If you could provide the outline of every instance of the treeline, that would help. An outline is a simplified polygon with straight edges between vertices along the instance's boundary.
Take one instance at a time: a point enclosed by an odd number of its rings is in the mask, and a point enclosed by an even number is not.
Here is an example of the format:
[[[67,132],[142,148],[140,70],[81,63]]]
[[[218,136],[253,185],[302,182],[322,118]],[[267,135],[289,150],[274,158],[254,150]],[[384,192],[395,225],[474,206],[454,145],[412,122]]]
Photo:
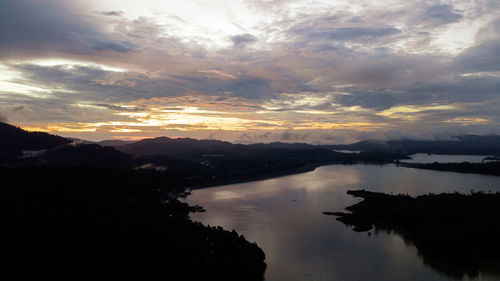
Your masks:
[[[466,274],[470,278],[478,277],[480,271],[498,273],[500,262],[500,219],[500,193],[473,193],[466,195],[457,193],[439,194],[431,194],[414,197],[400,194],[395,195],[359,190],[351,190],[347,193],[365,200],[346,208],[351,213],[325,213],[340,216],[336,219],[354,228],[355,231],[370,231],[373,227],[377,231],[384,231],[401,235],[407,243],[411,243],[416,246],[425,263],[439,271],[455,278],[463,279]]]
[[[186,186],[185,178],[172,173],[149,170],[125,170],[89,167],[37,167],[0,168],[1,189],[0,204],[1,211],[0,222],[1,247],[0,256],[0,279],[5,280],[261,280],[265,269],[264,253],[256,244],[248,242],[243,236],[214,227],[207,227],[189,220],[190,207],[170,196],[177,189]]]

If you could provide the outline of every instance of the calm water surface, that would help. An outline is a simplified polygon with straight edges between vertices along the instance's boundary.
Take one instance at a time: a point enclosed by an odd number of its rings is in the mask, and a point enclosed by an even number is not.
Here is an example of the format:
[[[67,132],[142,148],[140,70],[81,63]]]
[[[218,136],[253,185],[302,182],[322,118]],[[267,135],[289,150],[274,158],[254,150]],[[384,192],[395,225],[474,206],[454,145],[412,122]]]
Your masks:
[[[267,281],[324,280],[453,280],[453,277],[425,264],[413,245],[405,243],[400,236],[383,232],[374,233],[370,236],[366,233],[355,233],[333,217],[320,214],[324,211],[340,211],[359,200],[346,195],[346,190],[363,188],[369,190],[417,195],[431,192],[435,193],[456,191],[467,193],[471,190],[500,191],[500,177],[405,168],[392,165],[379,166],[375,165],[332,165],[318,168],[311,172],[266,180],[196,190],[186,199],[189,203],[203,205],[208,212],[192,214],[192,219],[206,224],[223,226],[227,230],[235,229],[250,241],[255,241],[265,251],[268,268],[265,275]],[[492,273],[482,273],[473,280],[500,280],[500,276]],[[470,280],[466,275],[462,280]]]

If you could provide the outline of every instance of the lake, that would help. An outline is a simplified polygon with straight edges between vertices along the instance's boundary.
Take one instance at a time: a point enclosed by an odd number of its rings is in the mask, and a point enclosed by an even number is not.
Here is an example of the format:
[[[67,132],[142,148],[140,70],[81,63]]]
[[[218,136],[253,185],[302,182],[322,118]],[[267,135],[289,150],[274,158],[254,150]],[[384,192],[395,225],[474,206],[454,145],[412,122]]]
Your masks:
[[[456,191],[469,194],[471,190],[500,191],[500,177],[416,169],[400,167],[391,164],[382,166],[376,165],[333,165],[320,167],[310,172],[271,179],[196,190],[187,199],[188,203],[202,205],[207,212],[191,214],[191,218],[206,225],[219,225],[229,230],[234,229],[251,241],[255,241],[265,252],[268,266],[265,277],[267,281],[318,280],[318,281],[397,280],[500,280],[499,269],[480,273],[472,278],[462,274],[460,268],[448,268],[444,271],[425,262],[414,245],[407,243],[398,235],[385,232],[357,233],[336,220],[334,216],[322,215],[322,211],[340,211],[359,200],[346,195],[347,189],[364,189],[383,192],[406,193],[413,195]]]

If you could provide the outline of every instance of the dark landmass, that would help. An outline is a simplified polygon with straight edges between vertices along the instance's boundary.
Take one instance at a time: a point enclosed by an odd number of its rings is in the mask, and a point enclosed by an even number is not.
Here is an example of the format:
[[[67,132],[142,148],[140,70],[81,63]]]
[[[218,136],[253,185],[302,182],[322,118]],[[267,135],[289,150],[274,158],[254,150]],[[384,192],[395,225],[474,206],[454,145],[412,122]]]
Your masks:
[[[349,164],[368,163],[381,164],[392,163],[396,160],[407,159],[407,155],[394,153],[373,151],[356,154],[335,152],[331,147],[296,143],[282,143],[254,144],[244,145],[215,140],[198,140],[186,138],[174,139],[163,137],[146,139],[134,143],[117,146],[116,148],[123,152],[147,157],[153,155],[161,155],[187,161],[201,165],[203,174],[193,174],[190,180],[192,187],[202,187],[257,180],[298,173],[314,170],[317,166],[332,164]]]
[[[175,139],[166,137],[160,137],[156,138],[144,139],[133,143],[117,146],[118,149],[124,152],[140,155],[165,155],[185,158],[198,157],[204,154],[216,154],[219,152],[243,154],[247,154],[248,152],[247,146],[239,144],[233,144],[228,142],[216,140],[199,140],[188,138],[179,138]]]
[[[12,275],[21,280],[42,279],[63,280],[261,280],[266,267],[262,250],[236,233],[191,222],[188,216],[189,212],[204,210],[199,206],[189,206],[178,201],[176,195],[188,195],[183,191],[186,186],[200,187],[262,179],[313,170],[317,166],[330,164],[391,163],[408,158],[408,154],[420,152],[470,154],[475,153],[499,155],[497,136],[463,136],[456,141],[430,142],[409,141],[363,142],[346,146],[338,146],[278,143],[244,145],[214,140],[172,139],[163,137],[136,142],[106,141],[94,143],[25,130],[0,122],[0,176],[2,183],[0,230],[2,249],[0,256],[0,277]],[[424,227],[401,224],[396,230],[417,246],[427,262],[436,268],[442,254],[441,248],[447,249],[463,240],[462,235],[479,239],[468,227],[480,227],[487,232],[486,238],[498,233],[498,226],[486,226],[480,223],[493,217],[468,209],[470,204],[465,204],[464,219],[478,214],[479,225],[455,226],[456,217],[449,213],[450,220],[445,216],[447,229],[432,237],[426,232],[435,221],[423,222]],[[353,214],[342,214],[340,219],[354,225],[356,230],[368,230],[374,223],[380,230],[395,231],[382,220],[370,221],[356,214],[352,209]],[[481,255],[471,251],[477,248],[465,246],[464,251],[471,257],[460,261],[477,262],[465,272],[475,274],[491,257],[482,253],[485,239],[480,241]],[[395,203],[380,194],[361,194],[370,201],[384,201],[388,206],[377,206],[382,210],[391,206],[399,206],[399,202],[417,200],[406,196],[397,197]],[[435,249],[429,246],[452,233],[460,233]],[[358,150],[361,153],[340,153],[335,149]],[[483,167],[463,169],[489,171]],[[401,218],[412,213],[408,207],[407,213],[401,212]],[[419,215],[429,216],[430,208]],[[495,163],[485,163],[493,170]],[[470,150],[472,142],[479,145]],[[451,149],[440,150],[443,146]]]
[[[165,137],[146,139],[132,143],[116,145],[116,147],[125,152],[144,155],[151,154],[162,154],[166,155],[188,157],[199,154],[219,152],[243,154],[251,154],[255,151],[262,150],[278,149],[293,150],[313,150],[317,149],[332,150],[344,150],[383,153],[401,155],[409,155],[417,153],[450,154],[479,155],[500,155],[500,136],[496,135],[488,135],[484,136],[472,135],[463,135],[454,137],[449,140],[412,140],[408,139],[383,141],[379,140],[366,140],[351,144],[341,145],[313,145],[302,143],[279,143],[281,142],[268,143],[246,144],[248,145],[236,144],[215,140],[197,140],[188,138],[172,139]]]
[[[190,206],[177,200],[177,196],[187,195],[185,188],[192,180],[211,178],[211,167],[193,161],[171,157],[167,155],[136,155],[122,152],[114,148],[37,132],[30,132],[2,123],[0,127],[0,175],[2,196],[0,196],[0,280],[262,280],[266,267],[264,253],[255,243],[251,243],[234,231],[230,232],[218,227],[203,226],[190,220],[188,214],[194,211],[203,211],[202,206]]]
[[[37,167],[0,168],[1,187],[0,208],[1,212],[0,221],[1,248],[0,255],[0,279],[5,280],[261,280],[266,267],[264,253],[256,244],[248,242],[243,236],[215,227],[206,226],[190,221],[188,214],[195,208],[180,202],[171,195],[186,185],[185,179],[172,173],[149,170],[127,170],[78,166],[70,167],[58,167],[36,166]]]
[[[61,142],[62,138],[46,134],[51,138],[51,142],[35,146],[31,143],[24,144],[8,153],[0,153],[0,167],[17,167],[38,165],[53,166],[88,166],[104,168],[131,169],[147,169],[161,171],[167,171],[185,177],[189,185],[195,187],[201,187],[255,180],[309,171],[320,165],[339,164],[375,163],[379,164],[392,163],[396,160],[408,158],[406,155],[374,151],[355,154],[337,152],[327,147],[304,144],[289,144],[279,143],[244,145],[214,140],[172,139],[164,137],[144,140],[132,143],[116,142],[106,142],[110,144],[120,144],[114,147],[91,144],[78,140],[68,140]],[[9,143],[16,143],[17,135],[24,135],[30,136],[38,133],[28,132],[16,127],[6,125],[9,129],[17,131],[16,135],[5,135]],[[29,139],[36,143],[33,137]]]
[[[486,272],[490,274],[500,275],[500,219],[500,193],[473,193],[466,195],[456,193],[450,194],[432,194],[413,197],[406,195],[392,195],[362,190],[350,190],[346,193],[365,200],[346,208],[351,213],[329,212],[324,214],[339,216],[338,220],[349,226],[354,226],[353,230],[361,232],[371,230],[374,226],[376,231],[400,234],[406,242],[415,245],[425,264],[451,277],[461,279],[466,275],[472,278],[478,276],[479,272]]]
[[[108,146],[115,147],[128,144],[134,143],[136,141],[132,141],[116,140],[103,140],[105,141],[101,141],[94,143],[103,146]]]
[[[404,167],[413,168],[434,170],[441,171],[447,171],[463,173],[473,173],[491,175],[500,176],[500,162],[496,161],[497,162],[473,163],[466,162],[460,163],[436,163],[402,163],[398,166]]]
[[[385,152],[409,155],[419,153],[446,154],[477,155],[500,155],[500,136],[496,135],[479,136],[477,135],[463,135],[454,137],[450,140],[410,140],[406,139],[400,140],[392,140],[384,141],[368,140],[346,145],[334,145],[329,147],[340,150],[371,151]]]
[[[0,122],[0,154],[14,155],[19,153],[23,150],[34,150],[49,149],[66,144],[71,143],[71,140],[61,137],[41,132],[29,132],[8,124]]]

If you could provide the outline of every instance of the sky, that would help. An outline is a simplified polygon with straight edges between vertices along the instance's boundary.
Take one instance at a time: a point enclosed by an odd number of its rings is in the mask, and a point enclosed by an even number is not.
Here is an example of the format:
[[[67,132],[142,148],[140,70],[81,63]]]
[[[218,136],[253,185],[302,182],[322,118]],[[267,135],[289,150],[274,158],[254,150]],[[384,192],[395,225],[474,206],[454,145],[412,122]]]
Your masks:
[[[90,140],[117,139],[138,139],[161,136],[225,140],[243,143],[266,142],[347,143],[365,139],[443,139],[462,134],[500,134],[500,0],[441,1],[371,0],[314,0],[202,0],[167,1],[163,0],[0,0],[0,120],[27,129]]]

